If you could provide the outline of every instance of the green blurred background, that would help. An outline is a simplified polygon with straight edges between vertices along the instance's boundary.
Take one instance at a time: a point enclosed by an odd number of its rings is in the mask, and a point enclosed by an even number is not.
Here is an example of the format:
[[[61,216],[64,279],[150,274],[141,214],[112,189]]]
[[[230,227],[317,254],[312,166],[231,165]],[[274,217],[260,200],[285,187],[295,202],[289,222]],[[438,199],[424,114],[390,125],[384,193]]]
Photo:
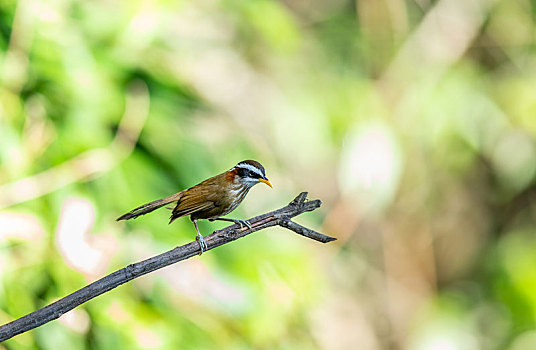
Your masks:
[[[536,25],[536,0],[401,0],[221,1],[1,0],[0,7],[0,323],[4,323],[43,306],[116,269],[193,240],[195,230],[187,218],[167,226],[169,211],[161,210],[131,222],[114,222],[116,217],[141,204],[182,190],[249,158],[262,162],[275,189],[257,185],[231,217],[246,218],[283,206],[303,190],[325,202],[319,210],[296,218],[301,223],[339,239],[325,246],[280,228],[270,229],[135,280],[89,302],[53,322],[1,344],[4,349],[406,349],[416,350],[495,349],[522,350],[536,348]],[[202,222],[201,231],[207,234],[226,224]]]

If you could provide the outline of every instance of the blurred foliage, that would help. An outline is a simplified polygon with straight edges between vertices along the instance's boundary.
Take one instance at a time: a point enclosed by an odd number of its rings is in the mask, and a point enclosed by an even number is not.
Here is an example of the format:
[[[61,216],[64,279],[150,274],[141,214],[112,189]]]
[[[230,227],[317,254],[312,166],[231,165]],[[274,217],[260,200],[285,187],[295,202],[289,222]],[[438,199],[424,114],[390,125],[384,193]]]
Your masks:
[[[535,38],[536,0],[490,0],[266,1],[117,1],[0,1],[0,322],[5,323],[45,305],[110,272],[193,239],[194,227],[186,218],[167,226],[168,212],[163,209],[132,222],[116,223],[113,219],[136,206],[188,187],[249,157],[262,162],[275,189],[257,186],[231,217],[246,218],[284,205],[303,189],[324,202],[323,208],[297,220],[339,238],[337,242],[322,246],[280,229],[265,231],[136,280],[91,301],[55,321],[1,344],[4,349],[499,349],[531,349],[536,347],[536,182],[536,63]],[[202,222],[201,231],[208,233],[224,224]]]

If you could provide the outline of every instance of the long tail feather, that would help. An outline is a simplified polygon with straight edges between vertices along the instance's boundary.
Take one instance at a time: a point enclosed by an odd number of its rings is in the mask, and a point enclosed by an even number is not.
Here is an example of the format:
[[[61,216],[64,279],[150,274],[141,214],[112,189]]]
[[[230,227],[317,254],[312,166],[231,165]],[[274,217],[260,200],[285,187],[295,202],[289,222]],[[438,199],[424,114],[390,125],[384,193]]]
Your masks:
[[[116,219],[116,221],[127,220],[135,218],[139,216],[144,215],[170,203],[176,202],[181,196],[183,192],[179,192],[168,197],[150,202],[138,207],[123,215]]]

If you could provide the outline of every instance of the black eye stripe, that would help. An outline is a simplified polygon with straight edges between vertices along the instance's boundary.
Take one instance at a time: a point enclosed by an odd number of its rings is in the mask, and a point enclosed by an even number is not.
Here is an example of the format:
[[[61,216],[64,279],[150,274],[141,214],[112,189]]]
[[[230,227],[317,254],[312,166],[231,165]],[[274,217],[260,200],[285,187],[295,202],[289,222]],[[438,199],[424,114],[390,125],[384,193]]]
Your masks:
[[[241,177],[259,178],[263,177],[261,175],[256,172],[245,168],[239,167],[238,166],[237,174]]]

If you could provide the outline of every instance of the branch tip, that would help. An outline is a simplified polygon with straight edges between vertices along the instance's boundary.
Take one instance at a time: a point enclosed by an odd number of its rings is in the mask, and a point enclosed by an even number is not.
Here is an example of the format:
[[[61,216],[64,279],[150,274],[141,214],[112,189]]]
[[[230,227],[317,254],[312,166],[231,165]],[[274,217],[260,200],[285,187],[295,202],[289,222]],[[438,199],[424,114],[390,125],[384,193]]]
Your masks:
[[[299,206],[305,202],[307,198],[308,192],[301,192],[297,197],[293,199],[293,201],[289,204],[292,205]]]
[[[302,209],[305,211],[311,211],[315,209],[320,207],[322,203],[321,200],[317,200],[319,199],[315,200],[310,200],[304,203]]]
[[[336,238],[329,236],[323,234],[298,224],[287,218],[282,219],[279,225],[295,232],[301,235],[306,237],[317,241],[323,243],[327,243],[336,240]]]

